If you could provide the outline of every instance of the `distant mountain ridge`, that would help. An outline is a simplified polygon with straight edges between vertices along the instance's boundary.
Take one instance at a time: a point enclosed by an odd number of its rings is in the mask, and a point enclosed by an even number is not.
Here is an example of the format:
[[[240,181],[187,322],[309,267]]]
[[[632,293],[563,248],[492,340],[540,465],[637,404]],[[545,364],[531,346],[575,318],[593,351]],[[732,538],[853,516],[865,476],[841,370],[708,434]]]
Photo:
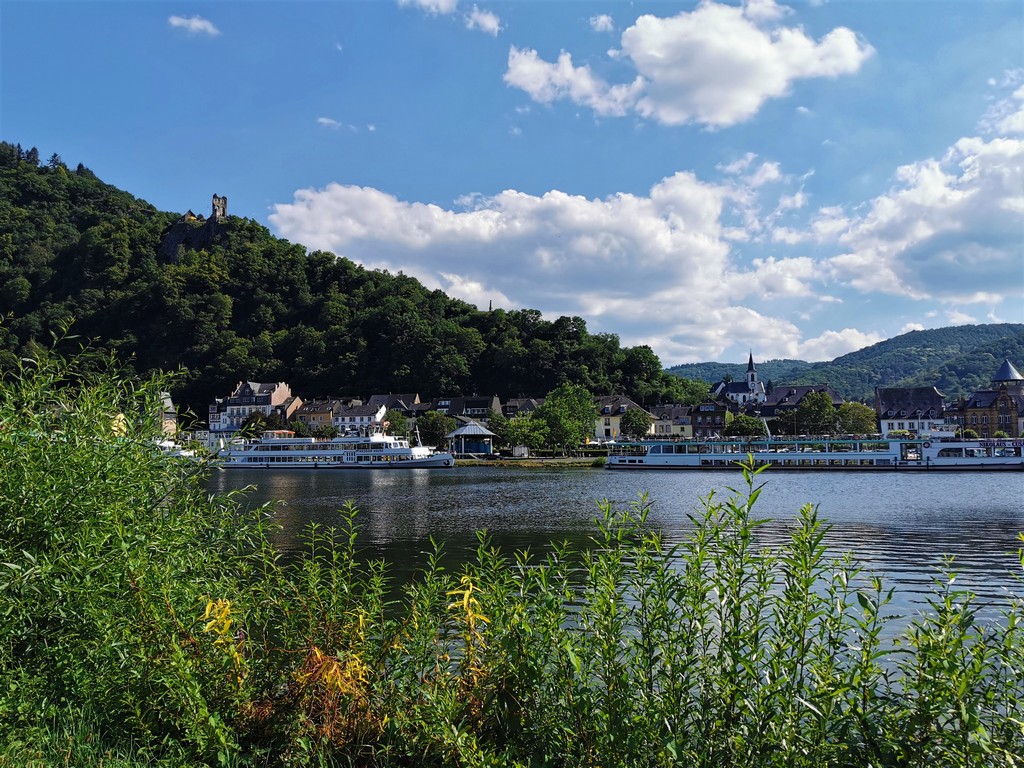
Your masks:
[[[758,361],[755,350],[754,357],[760,380],[777,385],[828,384],[847,399],[871,402],[877,386],[935,386],[948,398],[953,399],[987,386],[1002,360],[1009,359],[1019,366],[1024,362],[1024,324],[1003,323],[957,326],[909,332],[826,362],[814,363],[797,360]],[[745,375],[746,363],[703,362],[669,367],[668,372],[681,377],[715,383],[727,375],[738,381]]]

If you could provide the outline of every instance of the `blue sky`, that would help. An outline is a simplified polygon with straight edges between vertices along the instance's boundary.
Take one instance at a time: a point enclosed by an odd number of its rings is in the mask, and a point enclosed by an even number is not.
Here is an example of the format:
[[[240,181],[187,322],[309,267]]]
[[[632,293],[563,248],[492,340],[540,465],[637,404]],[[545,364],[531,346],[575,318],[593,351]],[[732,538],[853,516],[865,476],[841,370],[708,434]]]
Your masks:
[[[1018,1],[656,2],[388,0],[353,2],[62,2],[1,0],[0,5],[0,137],[92,168],[101,178],[165,210],[208,212],[212,194],[227,195],[229,213],[256,219],[279,236],[377,268],[401,271],[480,307],[537,308],[547,316],[582,315],[591,331],[618,333],[625,345],[649,344],[666,364],[789,357],[823,361],[912,329],[980,322],[1024,322],[1024,6]]]

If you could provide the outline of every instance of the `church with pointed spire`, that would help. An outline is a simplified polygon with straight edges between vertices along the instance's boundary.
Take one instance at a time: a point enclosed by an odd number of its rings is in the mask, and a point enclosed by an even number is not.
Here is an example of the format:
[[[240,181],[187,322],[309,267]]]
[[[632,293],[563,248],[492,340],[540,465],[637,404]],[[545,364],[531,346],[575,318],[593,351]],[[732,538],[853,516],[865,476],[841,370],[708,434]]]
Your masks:
[[[758,380],[758,375],[751,351],[748,359],[748,363],[744,381],[738,381],[724,380],[714,385],[710,390],[713,397],[720,400],[724,399],[741,407],[756,404],[763,404],[767,398],[767,393],[764,383]]]

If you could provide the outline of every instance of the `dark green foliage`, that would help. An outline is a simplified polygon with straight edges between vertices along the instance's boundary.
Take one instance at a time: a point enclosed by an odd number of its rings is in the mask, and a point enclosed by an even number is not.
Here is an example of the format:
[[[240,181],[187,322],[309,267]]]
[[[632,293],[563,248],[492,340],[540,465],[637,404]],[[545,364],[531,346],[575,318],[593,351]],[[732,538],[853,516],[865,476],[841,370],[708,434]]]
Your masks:
[[[747,362],[735,364],[712,362],[682,364],[669,367],[667,371],[676,376],[703,382],[705,387],[704,397],[706,397],[708,386],[723,380],[729,375],[733,381],[744,381],[746,376]],[[814,364],[798,360],[781,360],[755,361],[759,379],[763,381],[788,382],[812,368]]]
[[[546,429],[546,445],[564,451],[579,446],[588,436],[593,434],[597,412],[591,392],[581,385],[564,384],[546,395],[544,402],[534,413],[531,418],[542,423]]]
[[[120,354],[136,372],[181,369],[172,391],[175,401],[202,417],[212,399],[226,395],[238,380],[285,381],[304,398],[416,390],[426,397],[484,392],[502,396],[538,396],[568,382],[602,393],[626,392],[647,403],[678,399],[681,391],[648,347],[622,348],[615,334],[590,334],[579,316],[545,320],[537,310],[482,312],[402,274],[368,270],[329,253],[313,252],[276,238],[254,221],[231,216],[219,221],[181,221],[101,182],[83,164],[70,174],[56,153],[42,169],[15,146],[0,142],[0,309],[11,314],[0,337],[0,350],[14,359],[72,318],[76,333]]]
[[[652,417],[645,411],[633,408],[628,408],[621,418],[620,423],[620,430],[623,436],[629,439],[638,440],[642,439],[648,435],[653,421]]]
[[[752,436],[757,437],[767,435],[767,428],[764,422],[759,418],[748,416],[744,414],[737,414],[724,429],[724,434],[726,437],[733,436]]]
[[[416,418],[416,429],[422,445],[436,446],[444,445],[446,436],[456,429],[457,423],[455,419],[439,411],[429,411]]]

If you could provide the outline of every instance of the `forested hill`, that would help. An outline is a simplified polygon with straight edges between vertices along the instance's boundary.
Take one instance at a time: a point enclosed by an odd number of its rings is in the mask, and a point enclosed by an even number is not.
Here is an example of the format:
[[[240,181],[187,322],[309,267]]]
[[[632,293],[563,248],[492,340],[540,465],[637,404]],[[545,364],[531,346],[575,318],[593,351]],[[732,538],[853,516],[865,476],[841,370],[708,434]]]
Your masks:
[[[814,363],[792,360],[760,362],[755,358],[760,380],[779,385],[791,385],[827,383],[848,399],[871,401],[876,386],[935,386],[950,399],[986,386],[1004,359],[1009,359],[1019,365],[1024,361],[1024,324],[1008,324],[968,325],[910,332],[845,355],[828,362]],[[671,367],[669,371],[676,375],[714,383],[727,374],[742,381],[747,364],[698,363]]]
[[[156,370],[183,370],[171,395],[203,417],[211,398],[228,394],[239,380],[286,381],[303,397],[418,391],[423,397],[463,394],[542,396],[564,381],[581,384],[596,393],[624,392],[648,403],[682,398],[679,380],[665,373],[649,347],[621,348],[617,335],[588,333],[584,320],[570,316],[547,322],[536,310],[482,312],[401,274],[369,270],[326,252],[313,252],[275,237],[256,221],[232,216],[182,222],[182,214],[163,212],[101,181],[83,164],[72,170],[55,154],[41,163],[38,151],[0,142],[0,358],[2,368],[33,344],[49,346],[63,324],[73,320],[71,332],[115,353],[141,373]],[[206,213],[212,190],[188,204]]]

